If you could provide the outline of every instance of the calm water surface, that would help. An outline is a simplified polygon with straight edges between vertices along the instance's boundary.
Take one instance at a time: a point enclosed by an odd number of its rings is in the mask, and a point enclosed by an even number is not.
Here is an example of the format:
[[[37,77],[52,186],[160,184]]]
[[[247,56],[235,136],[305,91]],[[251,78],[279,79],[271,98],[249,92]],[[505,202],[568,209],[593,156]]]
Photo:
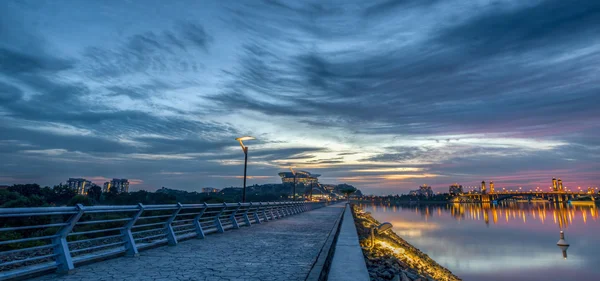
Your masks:
[[[499,206],[476,204],[458,204],[417,206],[403,205],[363,205],[366,211],[370,211],[376,219],[392,223],[396,233],[466,281],[493,280],[513,280],[517,281],[532,280],[560,281],[571,280],[600,280],[600,221],[597,208],[592,206],[554,206],[548,203],[508,203]],[[571,245],[567,251],[567,259],[563,259],[563,252],[556,246],[561,228],[565,233],[567,242]]]

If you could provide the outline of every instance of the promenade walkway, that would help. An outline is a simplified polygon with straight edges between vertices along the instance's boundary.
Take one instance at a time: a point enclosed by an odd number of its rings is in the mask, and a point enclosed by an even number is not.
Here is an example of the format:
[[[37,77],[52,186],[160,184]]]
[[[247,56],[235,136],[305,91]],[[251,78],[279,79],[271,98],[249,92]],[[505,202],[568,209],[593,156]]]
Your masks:
[[[307,212],[230,231],[220,234],[212,234],[203,239],[195,239],[184,241],[174,247],[165,246],[141,252],[139,257],[122,257],[78,267],[73,274],[66,275],[52,274],[33,279],[39,281],[60,280],[64,281],[113,280],[204,280],[208,281],[235,280],[265,280],[305,280],[337,219],[344,209],[344,204],[337,204]]]

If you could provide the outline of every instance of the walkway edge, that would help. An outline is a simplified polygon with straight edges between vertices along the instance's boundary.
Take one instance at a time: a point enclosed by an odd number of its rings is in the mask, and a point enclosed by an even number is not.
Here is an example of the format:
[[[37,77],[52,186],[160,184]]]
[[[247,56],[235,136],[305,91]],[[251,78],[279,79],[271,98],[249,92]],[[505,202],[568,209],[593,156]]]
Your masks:
[[[327,280],[334,281],[369,281],[370,279],[363,252],[359,242],[359,239],[355,223],[350,204],[346,204],[346,206],[335,247],[335,252],[332,261],[331,266]]]
[[[327,239],[317,257],[317,258],[305,280],[308,281],[325,281],[328,279],[328,275],[331,265],[335,250],[335,244],[336,244],[342,219],[344,215],[348,210],[346,207],[340,214],[336,220],[333,227],[329,234]]]

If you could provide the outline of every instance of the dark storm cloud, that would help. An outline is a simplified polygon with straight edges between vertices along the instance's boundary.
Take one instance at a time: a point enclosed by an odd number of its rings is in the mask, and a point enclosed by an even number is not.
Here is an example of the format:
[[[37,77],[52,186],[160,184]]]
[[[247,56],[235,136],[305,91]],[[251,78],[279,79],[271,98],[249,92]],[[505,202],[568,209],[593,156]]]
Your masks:
[[[428,4],[434,3],[439,0],[383,0],[381,1],[369,1],[370,5],[364,10],[363,15],[366,17],[376,17],[384,15],[392,15],[398,12],[398,9],[401,9],[413,7],[422,7]]]
[[[441,23],[435,33],[419,44],[378,50],[373,53],[355,50],[350,52],[316,52],[299,48],[296,56],[286,57],[275,53],[269,46],[279,44],[271,40],[254,44],[260,51],[245,52],[241,54],[241,69],[231,74],[233,81],[226,95],[215,96],[215,100],[231,106],[273,114],[295,116],[319,116],[313,120],[304,120],[308,124],[319,124],[326,127],[346,127],[363,122],[384,122],[374,126],[359,126],[358,133],[477,133],[485,131],[528,130],[545,131],[541,128],[531,128],[542,124],[565,125],[565,120],[597,118],[593,104],[600,102],[598,84],[589,65],[589,61],[600,61],[600,53],[594,52],[566,59],[559,58],[568,55],[556,49],[569,43],[576,47],[584,43],[596,29],[598,4],[582,3],[578,5],[561,1],[546,1],[536,5],[507,9],[491,9],[455,25]],[[315,28],[327,29],[328,25],[315,23]],[[401,1],[385,3],[381,5],[401,5]],[[297,12],[294,17],[311,18]],[[338,14],[321,15],[335,18]],[[253,27],[261,31],[261,24]],[[556,10],[566,13],[549,13]],[[285,45],[285,38],[278,43]]]
[[[167,30],[160,32],[149,31],[145,33],[133,35],[115,48],[90,47],[85,52],[86,59],[83,65],[92,75],[102,77],[113,77],[142,72],[156,72],[160,73],[173,72],[196,72],[202,67],[202,63],[196,57],[199,51],[206,53],[213,38],[205,30],[203,26],[195,23],[181,23],[174,27],[175,31]]]
[[[80,4],[80,16],[90,20],[63,33],[65,25],[45,28],[61,22],[61,16],[53,17],[44,3],[30,6],[0,3],[0,154],[12,164],[0,177],[36,178],[36,173],[17,168],[30,166],[49,173],[109,176],[121,173],[161,184],[197,185],[200,179],[211,184],[229,185],[228,177],[239,174],[240,151],[233,138],[248,133],[259,138],[251,148],[251,174],[262,176],[275,175],[280,166],[303,164],[326,176],[353,179],[351,170],[365,170],[372,166],[385,170],[365,173],[374,180],[364,184],[379,185],[383,176],[439,174],[438,182],[460,180],[460,176],[478,178],[485,174],[496,177],[533,167],[549,170],[590,171],[598,157],[600,115],[596,107],[600,102],[597,69],[599,62],[600,4],[593,1],[480,2],[395,0],[340,2],[270,0],[248,2],[206,3],[206,11],[190,4],[161,4],[160,14],[131,3]],[[297,133],[310,141],[311,146],[288,141],[298,139]],[[416,168],[417,172],[392,169],[397,167]],[[66,24],[79,21],[70,14]],[[265,117],[268,129],[256,120]],[[470,138],[471,142],[454,141],[458,138]],[[486,143],[493,138],[497,147]],[[397,144],[385,145],[390,138]],[[518,181],[529,175],[519,174]]]
[[[469,54],[488,55],[503,52],[515,52],[528,51],[534,48],[559,47],[567,47],[588,41],[589,36],[593,36],[600,31],[600,3],[596,1],[579,0],[573,1],[547,0],[517,9],[491,9],[468,20],[464,23],[449,28],[441,32],[439,40],[443,43],[462,46]]]

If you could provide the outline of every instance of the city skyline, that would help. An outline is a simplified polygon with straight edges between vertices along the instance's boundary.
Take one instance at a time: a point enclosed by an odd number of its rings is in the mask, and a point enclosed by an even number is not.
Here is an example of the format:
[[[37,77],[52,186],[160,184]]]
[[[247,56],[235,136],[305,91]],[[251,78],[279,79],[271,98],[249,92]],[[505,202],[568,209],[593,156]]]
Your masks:
[[[405,194],[423,184],[446,189],[456,181],[464,186],[477,186],[483,181],[494,181],[496,190],[510,186],[547,187],[550,178],[561,178],[566,188],[600,185],[600,148],[599,79],[596,74],[600,56],[598,14],[600,5],[591,1],[500,1],[492,5],[477,1],[357,1],[333,5],[316,2],[269,1],[249,3],[135,1],[127,2],[64,1],[53,2],[31,1],[0,1],[0,166],[0,185],[20,183],[57,184],[69,177],[84,178],[100,185],[116,177],[129,179],[131,190],[157,190],[163,186],[192,191],[207,187],[242,186],[244,159],[235,138],[248,134],[257,138],[248,142],[248,185],[275,183],[290,166],[317,174],[324,183],[349,183],[369,194]],[[569,18],[551,11],[562,10]]]

